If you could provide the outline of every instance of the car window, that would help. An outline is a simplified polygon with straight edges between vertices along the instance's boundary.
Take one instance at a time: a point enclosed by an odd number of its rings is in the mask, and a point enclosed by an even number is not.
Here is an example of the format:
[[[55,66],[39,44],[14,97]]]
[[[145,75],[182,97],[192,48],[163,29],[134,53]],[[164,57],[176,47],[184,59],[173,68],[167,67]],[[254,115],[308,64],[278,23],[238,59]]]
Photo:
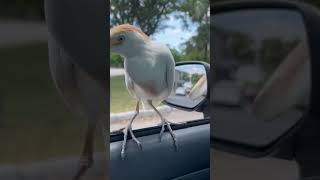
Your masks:
[[[172,2],[165,5],[166,12],[161,11],[161,3],[156,3],[152,5],[146,3],[136,4],[131,4],[129,1],[127,7],[117,1],[111,0],[110,27],[113,28],[126,23],[133,25],[142,30],[151,40],[167,46],[170,50],[174,58],[175,63],[186,61],[198,61],[209,62],[209,7],[208,2],[199,1],[203,7],[200,11],[198,18],[191,16],[189,12],[194,10],[194,6],[189,4],[188,8],[182,9],[188,5],[187,2]],[[124,67],[129,65],[124,65],[124,60],[118,53],[112,52],[110,58],[110,132],[115,132],[123,128],[134,115],[137,101],[128,91],[125,78],[126,70]],[[177,109],[164,104],[160,100],[154,104],[159,112],[168,120],[175,123],[198,120],[205,118],[202,112],[190,111],[192,112]],[[172,77],[175,82],[172,88],[172,94],[175,94],[177,98],[188,95],[192,91],[192,87],[201,79],[202,74],[196,74],[189,75],[178,70],[175,70],[175,75]],[[160,125],[160,118],[150,106],[145,102],[140,105],[140,111],[139,115],[134,121],[132,125],[132,129],[138,129]],[[144,11],[136,11],[132,6],[138,9],[144,9]],[[140,73],[147,76],[147,71]]]

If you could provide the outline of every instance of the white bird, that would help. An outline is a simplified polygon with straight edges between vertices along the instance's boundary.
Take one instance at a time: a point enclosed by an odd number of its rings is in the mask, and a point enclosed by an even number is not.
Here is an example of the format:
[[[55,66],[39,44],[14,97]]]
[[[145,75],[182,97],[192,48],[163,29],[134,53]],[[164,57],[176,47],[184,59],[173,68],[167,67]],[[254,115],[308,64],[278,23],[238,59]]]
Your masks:
[[[277,116],[289,109],[299,105],[304,105],[308,103],[310,91],[311,81],[310,62],[310,58],[308,53],[307,44],[305,40],[297,45],[278,67],[272,75],[259,93],[255,99],[251,109],[253,114],[258,118],[266,121],[274,119]]]
[[[110,47],[112,52],[119,54],[123,57],[124,61],[125,75],[125,83],[130,95],[137,99],[136,113],[123,130],[124,135],[124,139],[121,152],[121,157],[124,159],[127,139],[128,130],[130,133],[132,138],[141,149],[141,144],[132,131],[132,123],[139,113],[140,102],[147,103],[160,117],[162,126],[159,138],[160,142],[166,125],[173,140],[175,149],[177,148],[176,143],[176,138],[170,125],[172,123],[165,119],[155,107],[153,103],[165,100],[171,93],[174,85],[174,73],[175,63],[172,55],[169,49],[166,45],[153,41],[140,29],[134,26],[128,24],[124,24],[115,27],[110,30]]]

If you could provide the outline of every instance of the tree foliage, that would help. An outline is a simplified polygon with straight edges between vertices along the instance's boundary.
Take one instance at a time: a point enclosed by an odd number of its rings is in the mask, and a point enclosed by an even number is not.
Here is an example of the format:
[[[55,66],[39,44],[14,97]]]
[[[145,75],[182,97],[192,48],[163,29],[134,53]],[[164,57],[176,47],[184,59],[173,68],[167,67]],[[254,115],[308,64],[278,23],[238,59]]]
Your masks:
[[[182,52],[171,48],[171,50],[176,62],[186,60],[192,60],[209,61],[209,11],[209,0],[161,0],[157,1],[151,0],[139,0],[135,1],[125,0],[113,0],[111,3],[111,26],[127,23],[133,24],[139,26],[146,34],[151,35],[160,31],[168,27],[163,22],[174,12],[178,12],[175,18],[182,20],[184,28],[188,29],[190,25],[190,21],[198,26],[196,34],[186,41],[182,46]]]
[[[189,24],[187,20],[189,18],[191,22],[197,24],[198,26],[196,34],[189,39],[183,44],[184,46],[183,50],[187,57],[192,60],[209,61],[209,51],[210,53],[209,47],[210,41],[209,43],[210,19],[210,6],[208,0],[185,0],[180,2],[179,10],[185,14],[185,16],[179,16],[183,21],[186,28],[188,28]]]
[[[151,35],[167,27],[161,23],[167,19],[169,14],[170,14],[177,9],[177,0],[134,0],[136,1],[128,0],[112,0],[110,4],[111,5],[110,14],[111,12],[110,26],[114,26],[127,23],[139,26],[147,35]]]

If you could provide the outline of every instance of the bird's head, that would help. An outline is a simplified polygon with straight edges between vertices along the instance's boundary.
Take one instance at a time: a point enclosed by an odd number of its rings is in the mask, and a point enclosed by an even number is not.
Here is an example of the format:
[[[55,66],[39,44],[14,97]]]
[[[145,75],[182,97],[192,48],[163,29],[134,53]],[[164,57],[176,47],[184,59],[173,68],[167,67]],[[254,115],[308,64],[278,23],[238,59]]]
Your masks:
[[[110,47],[112,52],[119,54],[125,57],[128,56],[144,46],[149,40],[149,37],[140,29],[132,25],[127,24],[124,24],[117,26],[110,29]]]

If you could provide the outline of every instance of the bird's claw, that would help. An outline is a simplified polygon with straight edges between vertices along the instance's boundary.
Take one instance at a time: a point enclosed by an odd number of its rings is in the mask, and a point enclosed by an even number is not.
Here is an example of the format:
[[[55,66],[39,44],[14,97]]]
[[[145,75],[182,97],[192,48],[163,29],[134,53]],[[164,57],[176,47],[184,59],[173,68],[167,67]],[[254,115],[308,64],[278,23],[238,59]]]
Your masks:
[[[165,129],[165,125],[166,125],[172,138],[174,147],[174,150],[177,151],[177,142],[175,134],[174,135],[173,131],[171,127],[171,123],[170,122],[166,120],[162,120],[161,130],[159,135],[159,139],[160,143],[162,141],[162,137]]]
[[[163,122],[162,124],[161,127],[162,125],[161,130],[159,136],[159,142],[163,141],[162,140],[162,137],[165,129],[164,124]]]
[[[135,142],[137,145],[140,151],[141,149],[142,151],[142,145],[140,141],[136,138],[131,127],[126,127],[128,128],[123,128],[122,132],[124,133],[124,139],[121,152],[121,158],[124,160],[126,156],[126,152],[125,151],[127,144],[127,137],[128,131],[129,131],[132,138]]]
[[[121,151],[121,159],[124,160],[126,155],[125,152],[125,150],[123,148]]]
[[[142,150],[142,144],[140,142],[136,142],[138,146],[139,150]]]

